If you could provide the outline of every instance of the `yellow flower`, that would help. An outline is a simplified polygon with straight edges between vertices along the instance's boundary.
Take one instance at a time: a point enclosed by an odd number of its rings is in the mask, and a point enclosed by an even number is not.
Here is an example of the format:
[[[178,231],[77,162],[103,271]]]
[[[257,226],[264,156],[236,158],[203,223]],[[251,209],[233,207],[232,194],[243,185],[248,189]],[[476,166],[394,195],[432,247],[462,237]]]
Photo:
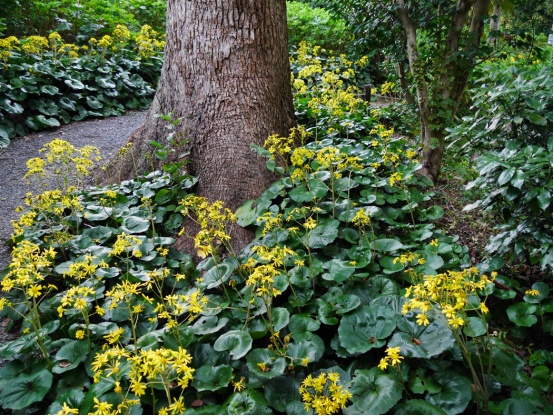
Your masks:
[[[65,401],[63,402],[62,409],[56,414],[61,415],[66,415],[75,414],[79,414],[79,409],[77,408],[70,408]]]
[[[540,291],[532,289],[528,290],[526,290],[525,294],[530,296],[535,297],[540,295]]]
[[[310,363],[310,359],[308,357],[305,357],[303,360],[302,358],[301,365],[305,367]]]
[[[429,325],[430,322],[424,312],[422,312],[416,316],[416,323],[421,326],[425,326]]]
[[[77,330],[75,334],[75,338],[78,339],[83,339],[85,336],[85,332],[82,330]]]
[[[246,388],[246,382],[245,377],[241,377],[239,381],[235,382],[233,380],[233,387],[235,392],[238,391],[240,392]]]
[[[317,221],[312,218],[314,217],[309,217],[303,225],[306,229],[311,230],[317,227]]]
[[[379,365],[378,363],[378,368],[384,371],[389,366],[388,359],[387,361],[386,357],[382,357],[384,358],[381,358]]]
[[[42,287],[39,285],[32,285],[28,290],[28,295],[33,298],[36,298],[40,296],[41,294]]]

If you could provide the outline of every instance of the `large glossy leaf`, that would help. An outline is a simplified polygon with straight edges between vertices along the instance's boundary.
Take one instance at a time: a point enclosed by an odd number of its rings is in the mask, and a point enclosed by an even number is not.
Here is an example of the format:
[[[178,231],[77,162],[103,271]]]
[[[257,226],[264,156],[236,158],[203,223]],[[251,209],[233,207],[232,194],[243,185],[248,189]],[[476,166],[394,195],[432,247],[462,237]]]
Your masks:
[[[252,339],[249,333],[241,330],[231,330],[219,337],[214,344],[214,349],[217,351],[229,351],[231,358],[236,360],[242,357],[248,353],[252,346]]]
[[[385,239],[378,239],[371,242],[370,247],[376,251],[387,252],[392,252],[400,249],[405,246],[399,241],[394,239],[383,238]]]
[[[321,248],[325,247],[330,244],[335,240],[338,235],[338,231],[339,221],[332,219],[328,219],[323,221],[312,230],[303,237],[303,242],[307,245],[312,248]]]
[[[418,399],[413,399],[405,402],[401,404],[395,408],[395,415],[443,415],[447,414],[443,409],[424,400]]]
[[[351,265],[349,261],[337,259],[332,259],[324,264],[323,267],[329,271],[322,275],[323,279],[333,281],[340,283],[344,281],[354,273],[355,267]]]
[[[214,391],[227,386],[233,377],[233,369],[228,365],[213,366],[211,365],[204,365],[194,371],[194,377],[191,385],[199,391]]]
[[[56,363],[51,372],[59,374],[63,373],[77,367],[87,356],[89,351],[88,346],[88,341],[82,340],[67,340],[67,342],[57,353],[55,357]]]
[[[412,312],[410,312],[397,321],[398,330],[392,337],[389,343],[389,347],[401,347],[401,354],[407,357],[422,358],[432,358],[453,347],[455,343],[455,339],[450,329],[441,319],[433,319],[428,326],[421,326],[416,323],[416,315]]]
[[[311,202],[312,200],[319,199],[326,195],[329,189],[325,183],[320,180],[316,179],[309,179],[307,185],[303,184],[294,188],[294,189],[289,192],[289,196],[293,201],[301,203],[307,202]]]
[[[24,374],[20,374],[12,380],[9,384],[4,387],[0,393],[0,402],[2,406],[7,409],[18,410],[23,409],[34,403],[41,401],[49,391],[52,384],[53,377],[51,372],[47,370],[43,370],[30,375]]]
[[[228,320],[227,318],[218,318],[218,316],[210,316],[208,317],[204,316],[200,318],[195,323],[191,328],[195,335],[204,335],[218,332],[221,329],[227,324]]]
[[[285,359],[281,357],[277,357],[273,351],[263,348],[250,351],[247,356],[247,366],[250,371],[259,377],[268,379],[282,375],[287,365]]]
[[[287,405],[288,403],[301,401],[301,397],[298,389],[300,386],[300,382],[294,378],[283,376],[279,376],[267,381],[264,386],[264,395],[269,405],[277,411],[282,413],[286,411]]]
[[[385,345],[385,339],[393,332],[396,327],[396,319],[397,315],[395,311],[380,305],[366,305],[341,318],[338,330],[340,345],[346,349],[350,354],[358,354],[366,352],[373,348],[379,348]]]
[[[318,336],[314,334],[311,334],[310,338],[306,340],[292,343],[289,344],[287,352],[288,356],[296,360],[296,365],[300,365],[303,360],[308,359],[310,363],[316,363],[322,358],[325,348],[323,340]]]
[[[290,315],[287,309],[285,308],[273,308],[272,315],[272,322],[274,331],[278,331],[288,325],[289,321]]]
[[[150,226],[150,220],[136,216],[127,216],[124,221],[123,224],[127,230],[131,233],[135,234],[139,234],[145,232]]]
[[[228,280],[235,270],[237,266],[236,261],[232,258],[227,259],[222,263],[218,264],[208,270],[202,279],[201,286],[206,288],[211,289],[219,286]]]
[[[357,370],[353,379],[347,386],[347,388],[353,396],[351,399],[352,405],[348,407],[344,410],[344,414],[371,414],[375,415],[384,414],[396,404],[402,397],[402,393],[403,389],[401,381],[397,375],[393,373],[386,373],[375,367],[370,370]]]
[[[459,374],[452,371],[446,371],[439,373],[435,373],[433,377],[442,387],[441,391],[435,394],[428,394],[425,399],[430,403],[439,407],[449,414],[459,414],[465,410],[472,396],[472,384],[469,379]]]
[[[525,327],[529,327],[533,325],[537,322],[537,318],[535,314],[537,310],[537,305],[531,304],[524,302],[519,302],[509,306],[506,311],[508,316],[509,320],[519,326]]]

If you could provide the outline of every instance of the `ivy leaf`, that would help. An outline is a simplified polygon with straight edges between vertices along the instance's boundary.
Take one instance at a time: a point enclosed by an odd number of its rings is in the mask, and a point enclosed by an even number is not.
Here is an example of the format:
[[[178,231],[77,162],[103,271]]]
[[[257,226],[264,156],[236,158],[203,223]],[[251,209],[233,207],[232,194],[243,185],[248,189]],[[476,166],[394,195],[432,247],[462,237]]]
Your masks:
[[[472,396],[471,380],[452,371],[445,371],[440,373],[434,373],[433,378],[442,386],[442,390],[438,393],[434,394],[429,394],[425,397],[428,402],[441,408],[448,414],[458,414],[463,412],[466,408]]]
[[[321,248],[325,247],[334,241],[338,235],[338,231],[339,221],[332,219],[328,219],[323,221],[312,230],[308,233],[302,238],[303,242],[311,248]]]
[[[338,330],[340,345],[346,349],[351,354],[365,353],[373,348],[379,348],[385,345],[385,339],[393,332],[396,327],[396,312],[386,307],[379,305],[366,305],[347,315],[343,316],[340,322]]]
[[[353,396],[351,400],[353,404],[344,410],[344,414],[384,414],[402,398],[402,382],[396,374],[391,374],[385,373],[375,367],[370,370],[357,370],[354,377],[347,387],[347,388]]]
[[[12,380],[9,384],[4,387],[0,393],[0,402],[4,408],[15,410],[23,409],[34,403],[42,400],[49,391],[52,384],[53,376],[51,372],[47,370],[43,370],[30,375],[24,374],[20,374]]]
[[[217,351],[229,351],[232,359],[236,360],[242,357],[248,353],[252,346],[252,338],[248,332],[237,330],[231,330],[219,337],[215,342],[213,348]]]
[[[216,391],[227,386],[233,377],[233,369],[228,365],[213,366],[211,365],[205,365],[195,370],[193,380],[191,384],[199,391]]]
[[[537,318],[534,314],[537,310],[537,306],[526,302],[518,302],[508,307],[506,311],[509,319],[511,321],[517,325],[523,327],[530,327],[537,322]]]

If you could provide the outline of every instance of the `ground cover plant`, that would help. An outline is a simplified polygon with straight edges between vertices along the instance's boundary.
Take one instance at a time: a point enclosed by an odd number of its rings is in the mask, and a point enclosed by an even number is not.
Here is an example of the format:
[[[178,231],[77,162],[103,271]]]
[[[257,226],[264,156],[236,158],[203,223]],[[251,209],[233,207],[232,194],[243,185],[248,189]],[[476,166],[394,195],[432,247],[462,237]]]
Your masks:
[[[435,225],[444,210],[433,203],[434,192],[428,181],[417,175],[419,149],[380,122],[378,113],[357,96],[355,68],[365,62],[336,57],[304,43],[293,58],[293,82],[299,120],[305,124],[286,137],[270,136],[263,147],[254,148],[280,178],[255,201],[248,201],[233,214],[219,202],[212,203],[194,195],[195,178],[181,173],[178,165],[103,188],[77,189],[99,155],[91,146],[79,150],[58,139],[46,146],[40,156],[29,161],[27,178],[44,185],[46,176],[55,175],[58,186],[26,199],[27,208],[14,226],[12,262],[0,275],[4,297],[0,301],[1,313],[21,329],[21,337],[0,347],[0,356],[10,362],[0,370],[0,406],[7,411],[31,413],[315,414],[450,413],[551,413],[551,356],[543,349],[523,358],[506,333],[513,325],[551,335],[551,294],[548,284],[517,285],[497,271],[497,260],[473,265],[467,249]],[[256,239],[239,253],[233,253],[226,228],[231,221],[256,231]],[[170,246],[179,232],[193,239],[199,264]],[[186,221],[196,221],[201,231],[190,236]]]
[[[10,138],[24,135],[27,131],[56,127],[69,122],[82,120],[87,117],[102,117],[120,115],[129,110],[147,108],[154,94],[163,58],[164,37],[145,24],[138,33],[132,34],[126,26],[118,25],[111,35],[104,35],[100,39],[92,38],[80,45],[66,43],[57,32],[52,32],[47,37],[35,36],[19,39],[12,36],[0,40],[0,57],[2,61],[2,71],[0,75],[0,148],[8,146]]]

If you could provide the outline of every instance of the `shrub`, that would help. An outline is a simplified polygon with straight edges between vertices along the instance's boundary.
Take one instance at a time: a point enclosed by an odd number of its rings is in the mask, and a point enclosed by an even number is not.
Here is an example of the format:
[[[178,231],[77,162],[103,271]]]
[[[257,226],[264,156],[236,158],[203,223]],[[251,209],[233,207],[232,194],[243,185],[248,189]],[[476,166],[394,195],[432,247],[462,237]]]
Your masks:
[[[342,19],[335,18],[327,10],[320,8],[313,8],[308,5],[298,1],[287,1],[287,20],[289,31],[289,45],[296,46],[302,41],[323,47],[323,48],[336,51],[343,51],[348,39],[348,33],[345,23]]]
[[[481,79],[482,85],[472,91],[476,114],[472,117],[465,117],[460,125],[449,131],[459,147],[468,154],[481,150],[488,150],[476,158],[475,168],[479,175],[476,179],[468,184],[467,189],[478,189],[484,197],[465,207],[466,211],[477,208],[495,213],[498,221],[497,234],[491,237],[486,248],[488,253],[523,258],[528,257],[532,264],[539,264],[543,267],[552,266],[552,74],[549,68],[520,70],[515,67],[509,67],[503,70],[492,71],[488,77]]]

